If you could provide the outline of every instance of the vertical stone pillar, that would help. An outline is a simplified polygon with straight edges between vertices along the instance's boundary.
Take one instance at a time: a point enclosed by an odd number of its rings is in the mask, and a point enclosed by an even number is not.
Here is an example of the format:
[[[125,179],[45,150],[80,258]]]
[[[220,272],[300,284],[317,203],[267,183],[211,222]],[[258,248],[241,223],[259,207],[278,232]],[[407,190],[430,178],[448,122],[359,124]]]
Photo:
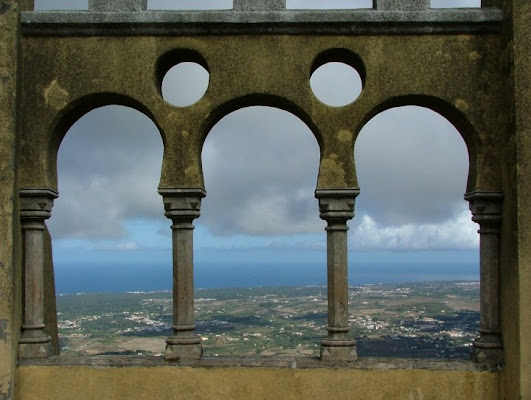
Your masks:
[[[201,337],[195,333],[194,313],[193,248],[193,220],[200,216],[200,210],[201,200],[206,194],[203,188],[163,188],[158,191],[163,197],[165,216],[172,220],[173,269],[173,335],[167,338],[165,356],[166,360],[193,359],[199,359],[202,355]]]
[[[44,269],[44,240],[45,220],[50,217],[54,199],[58,196],[57,192],[44,188],[26,188],[20,190],[21,207],[20,212],[24,245],[24,316],[21,335],[19,341],[19,358],[43,358],[52,354],[51,337],[45,332],[44,315],[43,273]]]
[[[473,221],[479,224],[480,244],[480,336],[473,342],[473,357],[476,361],[493,365],[497,365],[503,362],[503,347],[501,335],[500,324],[499,281],[500,277],[499,242],[500,226],[502,218],[502,193],[477,190],[465,195],[465,200],[469,201]]]
[[[329,190],[316,190],[315,195],[319,201],[320,217],[327,221],[327,271],[328,293],[328,323],[327,330],[329,335],[321,341],[321,360],[337,360],[352,361],[357,360],[356,341],[348,335],[350,328],[348,322],[348,272],[347,221],[354,217],[355,198],[359,193],[359,189],[331,189]]]

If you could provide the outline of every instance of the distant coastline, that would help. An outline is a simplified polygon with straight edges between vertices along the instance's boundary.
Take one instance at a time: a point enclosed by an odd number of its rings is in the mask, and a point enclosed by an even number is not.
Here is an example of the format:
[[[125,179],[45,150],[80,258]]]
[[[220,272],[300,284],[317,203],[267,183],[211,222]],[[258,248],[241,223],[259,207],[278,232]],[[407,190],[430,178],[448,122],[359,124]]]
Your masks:
[[[172,283],[171,266],[157,263],[149,265],[144,264],[70,263],[56,263],[55,268],[56,294],[69,294],[81,292],[89,293],[100,292],[122,293],[136,291],[144,292],[170,290]],[[195,287],[208,289],[245,287],[326,285],[326,266],[322,263],[254,263],[197,263],[195,274]],[[349,267],[349,285],[356,285],[386,283],[435,281],[479,281],[479,267],[471,263],[402,263],[390,265],[386,263],[367,262],[358,264],[352,263]]]

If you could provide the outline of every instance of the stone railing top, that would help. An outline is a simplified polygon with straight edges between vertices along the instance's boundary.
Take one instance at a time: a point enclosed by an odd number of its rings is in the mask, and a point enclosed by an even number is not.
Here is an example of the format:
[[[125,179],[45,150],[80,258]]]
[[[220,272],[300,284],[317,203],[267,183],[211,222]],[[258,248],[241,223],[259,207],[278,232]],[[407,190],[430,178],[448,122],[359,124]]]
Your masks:
[[[284,0],[253,1],[247,0],[235,0],[233,10],[145,10],[145,0],[117,0],[113,3],[102,0],[91,0],[89,11],[33,11],[21,13],[23,35],[30,36],[156,35],[253,34],[338,34],[359,35],[363,34],[496,33],[501,30],[503,18],[501,10],[492,8],[448,9],[432,9],[426,6],[426,0],[410,0],[409,4],[396,0],[377,0],[375,9],[315,10],[285,9]]]

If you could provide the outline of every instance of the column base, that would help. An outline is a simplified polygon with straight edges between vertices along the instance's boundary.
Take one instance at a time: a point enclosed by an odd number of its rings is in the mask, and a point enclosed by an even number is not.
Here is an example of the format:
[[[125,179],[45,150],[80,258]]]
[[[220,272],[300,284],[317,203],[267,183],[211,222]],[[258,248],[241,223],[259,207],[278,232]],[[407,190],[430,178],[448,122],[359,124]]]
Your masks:
[[[23,359],[36,358],[45,358],[53,354],[53,351],[50,337],[44,338],[29,338],[25,340],[25,338],[21,338],[19,342],[18,351],[18,357]]]
[[[201,341],[201,336],[186,338],[181,338],[171,337],[166,340],[167,343],[165,353],[165,359],[168,360],[193,359],[197,360],[201,358],[203,353]]]
[[[356,342],[354,339],[348,340],[335,340],[323,339],[321,343],[320,357],[322,361],[356,361],[358,358],[357,353]]]
[[[490,342],[484,341],[480,338],[475,340],[473,344],[472,359],[476,362],[493,366],[501,365],[504,361],[503,348],[500,342]]]

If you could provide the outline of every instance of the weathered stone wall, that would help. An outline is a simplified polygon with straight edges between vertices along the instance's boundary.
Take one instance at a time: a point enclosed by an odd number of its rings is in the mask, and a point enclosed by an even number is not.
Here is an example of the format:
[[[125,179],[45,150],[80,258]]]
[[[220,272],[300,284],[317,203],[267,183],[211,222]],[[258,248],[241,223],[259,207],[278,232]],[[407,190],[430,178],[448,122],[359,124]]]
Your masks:
[[[56,154],[62,138],[72,123],[84,113],[96,107],[108,104],[122,104],[146,113],[159,128],[165,144],[165,149],[160,186],[165,187],[202,187],[201,146],[210,128],[225,115],[238,108],[255,105],[267,105],[288,110],[298,116],[312,129],[321,148],[321,161],[318,182],[318,188],[357,188],[353,148],[357,135],[365,123],[376,114],[391,107],[411,104],[432,108],[454,123],[466,140],[471,158],[468,189],[501,190],[499,149],[502,143],[507,116],[496,111],[505,106],[504,100],[498,96],[501,86],[498,76],[498,56],[503,42],[493,35],[463,35],[349,37],[345,36],[290,36],[286,35],[201,37],[158,37],[24,38],[24,106],[21,185],[56,188]],[[310,90],[309,77],[315,62],[322,53],[328,51],[341,60],[351,56],[362,60],[365,77],[363,93],[353,104],[339,108],[329,107],[318,101]],[[163,100],[156,82],[161,82],[164,71],[157,70],[157,61],[169,58],[178,61],[181,57],[203,59],[210,72],[210,86],[204,97],[193,106],[182,108],[173,107]]]
[[[9,0],[0,2],[0,399],[11,399],[14,388],[14,376],[16,361],[18,334],[20,327],[20,311],[17,293],[19,272],[18,265],[20,261],[17,257],[18,239],[17,180],[16,164],[17,160],[16,148],[17,144],[17,120],[16,116],[18,75],[19,33],[18,6],[17,1]]]
[[[17,400],[40,400],[103,399],[124,400],[128,399],[149,400],[155,399],[164,400],[250,400],[317,400],[321,399],[420,400],[440,399],[469,400],[474,399],[499,400],[499,374],[486,372],[419,370],[366,370],[320,369],[230,368],[211,369],[197,368],[179,368],[167,367],[94,368],[88,367],[19,367],[17,374]]]
[[[518,250],[517,259],[517,300],[515,320],[517,326],[516,331],[518,347],[514,350],[517,355],[514,360],[519,358],[517,371],[518,383],[515,393],[519,395],[521,399],[531,398],[531,260],[531,131],[531,23],[531,2],[523,0],[514,0],[512,13],[513,29],[513,35],[514,117],[514,126],[516,145],[516,185],[517,229],[515,238]]]

